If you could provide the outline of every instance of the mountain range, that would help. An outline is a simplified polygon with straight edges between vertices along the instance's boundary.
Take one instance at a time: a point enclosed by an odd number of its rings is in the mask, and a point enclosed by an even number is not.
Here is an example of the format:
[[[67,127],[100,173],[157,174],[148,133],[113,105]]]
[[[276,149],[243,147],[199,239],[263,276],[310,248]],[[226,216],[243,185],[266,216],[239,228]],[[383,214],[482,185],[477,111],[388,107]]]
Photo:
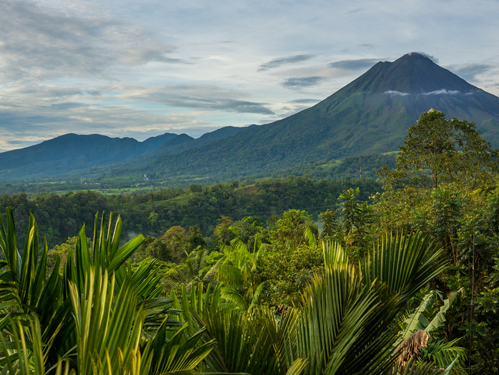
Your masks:
[[[166,142],[176,137],[176,134],[167,133],[140,142],[132,138],[113,138],[97,134],[89,135],[66,134],[26,148],[0,153],[0,179],[30,178],[43,177],[65,174],[72,171],[130,160],[155,151]]]
[[[88,135],[66,134],[26,148],[0,153],[0,180],[19,179],[32,179],[72,174],[79,172],[83,174],[90,172],[105,173],[109,169],[101,167],[111,166],[131,166],[140,164],[154,159],[161,155],[173,154],[202,146],[237,133],[244,128],[228,126],[203,135],[196,139],[184,134],[166,133],[140,142],[132,138],[113,138],[97,134]]]
[[[146,173],[157,180],[181,176],[185,179],[200,179],[209,176],[221,180],[282,171],[315,160],[329,160],[394,151],[401,145],[408,127],[415,124],[421,113],[432,108],[445,112],[448,118],[455,117],[475,122],[485,138],[495,147],[499,147],[499,98],[467,82],[448,70],[441,67],[424,55],[410,52],[393,62],[379,62],[358,78],[332,95],[312,107],[278,121],[265,125],[242,128],[227,127],[194,139],[184,134],[178,135],[166,134],[140,142],[128,138],[118,139],[95,135],[91,136],[67,135],[26,148],[0,154],[0,179],[58,175],[74,170],[107,165],[106,174],[113,167],[112,176],[139,175]],[[90,153],[95,147],[99,151]]]

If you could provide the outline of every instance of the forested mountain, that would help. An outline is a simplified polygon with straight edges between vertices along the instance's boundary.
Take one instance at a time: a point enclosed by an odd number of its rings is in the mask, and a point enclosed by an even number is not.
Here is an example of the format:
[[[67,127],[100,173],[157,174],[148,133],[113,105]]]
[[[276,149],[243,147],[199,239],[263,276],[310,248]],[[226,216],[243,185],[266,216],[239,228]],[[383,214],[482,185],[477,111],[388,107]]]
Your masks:
[[[187,176],[191,178],[218,175],[221,179],[248,176],[264,172],[272,172],[289,168],[315,160],[330,160],[348,157],[395,151],[401,143],[408,127],[414,124],[421,113],[432,108],[445,112],[448,118],[457,117],[475,122],[486,140],[490,141],[495,147],[499,146],[499,98],[472,85],[418,53],[410,53],[393,62],[379,62],[363,75],[331,96],[314,106],[282,120],[266,125],[248,128],[236,134],[205,146],[174,155],[165,155],[132,171],[132,173],[145,173],[162,178],[166,176]],[[120,175],[129,174],[131,170],[119,170],[114,173]]]
[[[156,150],[151,154],[153,155],[157,153],[157,152],[162,151],[161,153],[170,153],[170,150],[174,150],[178,147],[186,143],[190,143],[190,142],[194,141],[194,138],[186,134],[180,134],[180,135],[165,142]],[[175,151],[172,152],[175,153]]]
[[[203,146],[237,133],[246,128],[228,126],[216,130],[212,132],[207,133],[196,139],[184,134],[179,135],[178,137],[170,141],[166,142],[152,154],[150,156],[151,158],[161,156],[159,155],[173,154]]]
[[[237,133],[246,128],[227,126],[205,134],[196,139],[186,134],[176,134],[168,133],[158,136],[149,138],[142,142],[136,140],[132,138],[113,138],[97,134],[87,135],[67,134],[26,148],[0,153],[0,180],[29,179],[67,175],[79,171],[86,176],[89,172],[93,175],[105,174],[109,169],[105,168],[96,169],[96,167],[109,166],[119,167],[125,165],[129,167],[149,162],[161,155],[174,154],[206,145]]]
[[[196,181],[213,182],[258,176],[280,176],[297,171],[309,171],[311,166],[315,175],[325,176],[321,169],[334,171],[328,175],[346,176],[344,172],[336,173],[335,160],[386,153],[398,150],[408,127],[415,124],[419,114],[432,108],[445,112],[448,118],[457,117],[475,122],[485,139],[495,147],[499,146],[499,98],[468,83],[451,72],[439,66],[426,56],[412,52],[393,62],[379,62],[359,78],[316,105],[289,117],[266,125],[243,128],[225,127],[195,139],[185,134],[178,135],[168,134],[141,142],[129,138],[115,139],[98,135],[82,136],[70,134],[23,149],[0,154],[0,179],[33,178],[80,173],[85,176],[106,176],[135,182],[145,174],[152,181],[162,181],[179,186]],[[352,169],[354,176],[362,176],[361,165]],[[350,169],[343,162],[340,169]],[[316,169],[318,160],[322,167]]]
[[[89,135],[66,134],[44,142],[26,148],[0,153],[0,179],[8,179],[32,177],[43,177],[56,175],[90,167],[99,166],[129,160],[155,151],[164,143],[177,137],[176,134],[166,133],[159,136],[149,138],[142,143],[132,138],[113,138],[97,134]]]

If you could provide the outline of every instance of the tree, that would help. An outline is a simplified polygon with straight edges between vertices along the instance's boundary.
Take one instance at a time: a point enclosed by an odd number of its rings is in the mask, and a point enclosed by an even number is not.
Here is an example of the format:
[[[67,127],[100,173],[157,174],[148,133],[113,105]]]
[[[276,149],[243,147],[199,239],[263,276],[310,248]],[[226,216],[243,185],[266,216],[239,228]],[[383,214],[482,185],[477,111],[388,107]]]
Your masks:
[[[191,226],[187,232],[187,247],[186,251],[190,253],[190,252],[199,247],[206,247],[206,241],[203,236],[200,230],[197,226]]]
[[[392,171],[385,167],[377,174],[385,179],[385,185],[390,186],[406,182],[415,183],[424,186],[438,187],[443,182],[451,183],[455,182],[473,187],[490,180],[493,173],[499,171],[499,150],[493,149],[490,143],[481,137],[474,123],[454,118],[448,121],[442,111],[429,110],[421,115],[416,125],[409,128],[396,162],[396,169]]]
[[[227,216],[221,215],[220,219],[218,219],[219,223],[215,228],[213,234],[214,242],[221,246],[226,245],[230,245],[230,241],[235,238],[235,234],[230,230],[233,220]]]
[[[339,196],[341,216],[346,236],[345,240],[349,247],[352,254],[359,252],[368,242],[366,238],[368,231],[367,229],[368,225],[372,223],[372,207],[365,202],[361,202],[357,198],[360,192],[359,188],[354,189],[349,189],[345,191]]]
[[[156,227],[157,221],[158,223],[159,214],[158,214],[153,211],[149,214],[148,221],[152,230]]]
[[[234,233],[237,238],[247,245],[248,249],[251,251],[256,251],[256,247],[257,243],[256,238],[262,239],[266,234],[260,220],[257,218],[252,216],[248,216],[239,221],[235,222],[230,226],[230,230]]]
[[[312,215],[303,210],[296,210],[292,209],[285,212],[282,217],[275,223],[275,230],[271,231],[270,236],[271,241],[276,241],[284,243],[288,242],[294,245],[308,244],[308,240],[304,233],[308,227],[314,234],[319,233],[312,219]]]
[[[319,219],[322,225],[320,233],[320,238],[324,241],[333,241],[337,242],[342,243],[344,239],[344,231],[343,225],[338,214],[337,210],[333,211],[329,210],[329,209],[319,214]]]
[[[75,237],[71,237],[64,243],[56,246],[52,249],[48,251],[47,265],[49,273],[53,269],[57,261],[57,258],[60,258],[60,262],[62,267],[64,268],[66,264],[68,255],[70,251],[74,251],[78,239],[75,235]]]
[[[231,241],[231,245],[222,247],[225,257],[224,261],[217,267],[216,279],[223,283],[222,291],[222,296],[242,310],[250,310],[258,305],[265,285],[262,281],[259,268],[260,260],[260,252],[258,248],[255,252],[250,252],[247,245],[237,238]]]
[[[200,185],[193,184],[189,185],[189,190],[191,193],[195,193],[202,192],[202,186]]]
[[[179,226],[172,226],[169,230],[165,232],[161,239],[166,243],[170,256],[170,258],[177,262],[185,258],[186,248],[186,244],[188,236],[186,231],[183,227]]]

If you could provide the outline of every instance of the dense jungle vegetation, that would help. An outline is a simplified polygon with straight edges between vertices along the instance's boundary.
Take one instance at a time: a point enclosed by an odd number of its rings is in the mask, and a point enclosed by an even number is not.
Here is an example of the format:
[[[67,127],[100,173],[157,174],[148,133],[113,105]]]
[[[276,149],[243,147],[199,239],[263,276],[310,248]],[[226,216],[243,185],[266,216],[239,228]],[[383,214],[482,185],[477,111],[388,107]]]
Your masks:
[[[141,233],[147,236],[160,236],[171,226],[198,227],[205,236],[212,233],[220,216],[226,216],[238,221],[247,216],[257,216],[264,222],[273,216],[293,208],[307,211],[316,217],[321,211],[338,206],[338,197],[343,190],[360,187],[361,191],[360,199],[367,200],[372,195],[381,190],[381,185],[370,179],[333,181],[319,180],[302,177],[291,177],[287,178],[270,179],[242,184],[236,181],[207,186],[191,184],[187,189],[180,188],[159,190],[133,195],[106,195],[91,191],[71,193],[59,195],[53,193],[37,195],[31,198],[25,193],[0,196],[0,210],[12,207],[18,228],[18,235],[25,238],[30,212],[36,217],[40,229],[51,246],[65,242],[68,236],[78,232],[83,223],[92,223],[96,212],[113,212],[122,216],[127,238],[129,233]]]
[[[207,176],[195,178],[183,175],[177,176],[165,176],[160,179],[155,173],[138,176],[129,175],[121,177],[96,177],[94,172],[84,171],[77,174],[60,177],[47,177],[48,182],[40,178],[36,179],[12,180],[8,182],[0,181],[0,192],[4,195],[11,195],[23,192],[30,196],[46,193],[46,194],[55,193],[59,195],[69,192],[88,191],[100,192],[107,195],[119,194],[126,195],[169,189],[188,188],[194,180],[199,184],[205,185],[216,184],[230,180],[230,178],[222,179],[216,176]],[[313,161],[287,169],[270,173],[256,173],[250,177],[237,181],[242,185],[248,185],[258,182],[284,178],[291,176],[301,176],[332,181],[368,178],[376,180],[376,171],[385,164],[394,167],[396,152],[391,153],[367,155],[335,160],[327,160]]]
[[[378,171],[385,190],[379,191],[371,180],[332,182],[290,178],[244,185],[234,182],[204,187],[193,185],[187,190],[167,190],[143,195],[106,197],[95,193],[41,196],[29,201],[24,194],[1,198],[5,213],[0,224],[1,271],[0,316],[0,363],[5,373],[36,374],[66,373],[89,374],[346,374],[497,374],[499,370],[499,154],[478,133],[474,125],[463,120],[447,120],[441,111],[424,112],[416,125],[409,129],[394,168],[388,166]],[[126,241],[121,239],[129,230],[145,232]],[[114,210],[121,213],[123,219],[94,212]],[[52,236],[55,246],[42,239],[40,232]],[[81,228],[82,220],[94,228]],[[175,219],[184,211],[183,222]],[[69,232],[75,237],[60,239]]]

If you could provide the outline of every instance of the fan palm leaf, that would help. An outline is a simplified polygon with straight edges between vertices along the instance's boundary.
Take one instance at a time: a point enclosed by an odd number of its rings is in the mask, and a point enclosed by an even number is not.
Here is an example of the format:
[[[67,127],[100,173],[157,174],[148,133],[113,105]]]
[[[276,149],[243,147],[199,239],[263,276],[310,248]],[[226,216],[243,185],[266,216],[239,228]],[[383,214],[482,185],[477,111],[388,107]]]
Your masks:
[[[398,233],[386,237],[371,250],[364,261],[357,267],[351,264],[346,253],[339,244],[324,243],[324,274],[315,278],[303,294],[303,310],[299,315],[296,327],[289,333],[290,341],[294,347],[286,350],[293,360],[305,356],[308,360],[308,365],[305,369],[305,374],[355,374],[360,373],[381,374],[390,369],[396,357],[393,345],[397,338],[397,332],[390,329],[394,319],[404,306],[407,300],[414,296],[419,289],[444,269],[446,265],[442,259],[442,251],[432,244],[430,240],[421,234],[408,234]]]

